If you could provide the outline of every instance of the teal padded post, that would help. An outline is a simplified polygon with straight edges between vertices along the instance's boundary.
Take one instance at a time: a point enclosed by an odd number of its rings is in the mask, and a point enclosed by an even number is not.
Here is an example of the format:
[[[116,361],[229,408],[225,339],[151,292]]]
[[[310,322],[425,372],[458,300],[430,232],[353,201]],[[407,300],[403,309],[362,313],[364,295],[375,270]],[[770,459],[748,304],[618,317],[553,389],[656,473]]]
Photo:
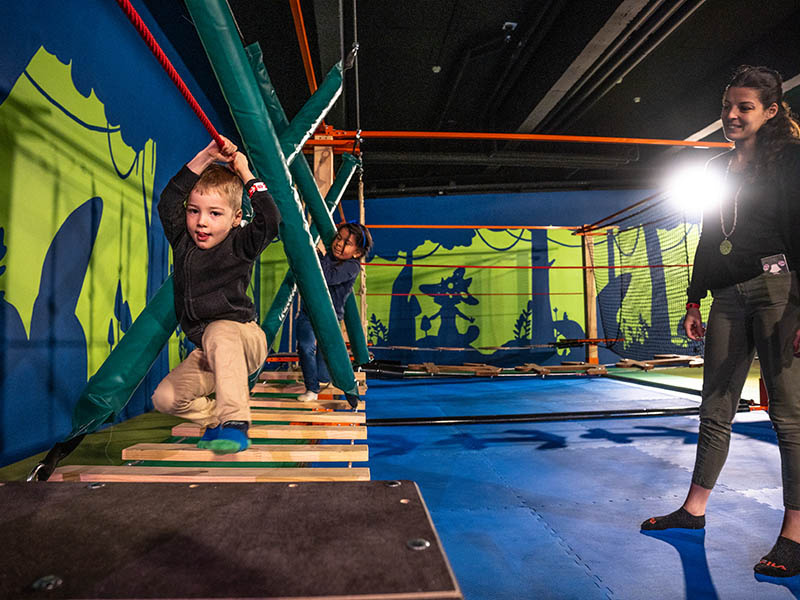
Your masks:
[[[343,157],[343,163],[330,190],[323,201],[311,169],[306,160],[298,160],[291,163],[290,170],[323,241],[329,247],[336,234],[336,227],[330,212],[337,205],[355,170],[361,164],[360,160],[346,153]],[[295,151],[294,138],[306,129],[298,123],[306,109],[305,105],[290,124],[264,65],[260,46],[255,42],[245,49],[264,102],[276,131],[280,134],[281,145],[285,155]],[[368,348],[355,297],[351,294],[346,301],[344,319],[355,364],[364,364],[370,361]],[[343,70],[341,63],[337,63],[330,71],[314,96],[323,93],[325,98],[333,96],[331,89],[334,84],[341,87]],[[263,325],[269,340],[274,340],[277,333],[275,318],[279,315],[285,315],[287,311],[274,302]],[[276,301],[291,303],[293,296],[284,289],[284,285],[292,285],[286,276]],[[283,321],[277,323],[278,329]]]
[[[351,294],[347,299],[345,305],[344,320],[349,339],[354,362],[358,365],[367,364],[370,360],[370,356],[365,335],[356,300],[355,295]],[[347,180],[341,180],[338,172],[336,179],[326,195],[325,202],[328,206],[338,204],[346,186],[355,171],[361,164],[360,160],[349,154],[344,154],[342,167],[340,171],[346,167],[350,170]],[[332,225],[333,223],[329,212],[327,217]],[[317,216],[312,213],[313,218],[317,222]],[[324,217],[320,217],[320,222],[324,221]],[[335,236],[335,225],[332,235]]]
[[[290,309],[296,291],[295,280],[290,269],[285,276],[276,294],[272,304],[266,316],[262,322],[262,329],[264,329],[269,347],[271,346]],[[333,211],[338,204],[341,194],[354,173],[359,161],[350,155],[344,155],[352,160],[345,160],[337,173],[335,181],[326,197],[325,201],[328,211]],[[310,227],[311,234],[315,244],[319,236],[314,223]],[[363,340],[363,329],[358,321],[358,329]],[[354,356],[357,364],[361,364],[358,359],[354,349]],[[351,340],[351,350],[355,346]],[[347,324],[347,311],[344,319]],[[358,320],[357,307],[355,314]],[[336,186],[337,182],[343,182]],[[348,299],[353,298],[352,294]]]
[[[92,432],[105,423],[113,421],[114,417],[123,409],[178,325],[174,307],[174,292],[172,275],[170,275],[131,326],[97,371],[89,380],[78,400],[73,413],[73,430],[67,439]]]
[[[299,199],[291,179],[277,135],[267,111],[245,53],[239,41],[235,25],[226,0],[187,0],[186,4],[246,148],[256,170],[268,185],[282,216],[280,230],[290,268],[294,273],[322,352],[329,367],[334,384],[352,397],[357,397],[357,385],[347,350],[338,327],[338,323]],[[318,107],[320,113],[329,106],[327,102]]]

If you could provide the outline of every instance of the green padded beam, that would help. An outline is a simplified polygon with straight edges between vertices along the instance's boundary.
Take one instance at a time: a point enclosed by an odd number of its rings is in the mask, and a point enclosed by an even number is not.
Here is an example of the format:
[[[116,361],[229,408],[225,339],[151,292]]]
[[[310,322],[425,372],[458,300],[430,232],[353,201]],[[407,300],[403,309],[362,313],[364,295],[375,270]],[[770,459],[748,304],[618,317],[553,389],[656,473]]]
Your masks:
[[[328,248],[336,234],[336,228],[331,212],[338,202],[360,161],[348,153],[324,202],[310,167],[305,159],[290,163],[290,171],[311,214],[313,223]],[[261,47],[257,43],[247,46],[245,50],[268,112],[276,131],[280,136],[281,146],[285,156],[296,151],[295,136],[307,130],[297,123],[303,116],[305,106],[290,124],[288,120],[263,62]],[[355,297],[351,294],[346,301],[344,319],[355,364],[364,364],[370,361],[368,348]],[[269,345],[276,338],[277,331],[286,315],[293,296],[294,277],[287,275],[263,324],[267,335]],[[337,63],[329,72],[315,95],[331,88],[334,83],[341,88],[343,71],[341,63]],[[328,199],[336,195],[336,201],[332,205]]]
[[[266,316],[261,323],[266,335],[269,348],[272,344],[290,309],[296,290],[295,279],[292,271],[288,270],[276,294],[272,304]],[[326,197],[325,202],[329,211],[334,210],[340,199],[344,189],[351,178],[360,161],[351,155],[345,154],[342,165],[337,173],[335,181]],[[310,227],[312,237],[315,243],[319,236],[316,227],[313,223]],[[361,339],[363,340],[363,328],[358,320],[358,330],[361,334]],[[354,349],[354,356],[357,364],[362,364],[358,359]],[[355,347],[351,337],[351,350]],[[368,352],[364,341],[364,352]],[[357,307],[355,313],[357,321],[358,319]],[[347,313],[344,319],[347,323]]]
[[[138,316],[95,374],[88,381],[76,404],[72,417],[73,429],[67,439],[92,432],[105,423],[113,421],[114,417],[124,408],[135,390],[147,373],[160,352],[176,329],[178,323],[174,308],[174,293],[172,275],[170,275]]]
[[[290,267],[295,275],[300,292],[307,306],[310,319],[335,385],[344,391],[350,400],[357,398],[357,385],[345,343],[342,337],[315,248],[275,130],[260,94],[258,86],[236,32],[235,23],[225,0],[187,0],[186,4],[242,139],[256,170],[268,185],[281,214],[280,233]],[[316,109],[322,116],[332,103],[327,99],[321,99]],[[315,96],[308,101],[313,104]]]

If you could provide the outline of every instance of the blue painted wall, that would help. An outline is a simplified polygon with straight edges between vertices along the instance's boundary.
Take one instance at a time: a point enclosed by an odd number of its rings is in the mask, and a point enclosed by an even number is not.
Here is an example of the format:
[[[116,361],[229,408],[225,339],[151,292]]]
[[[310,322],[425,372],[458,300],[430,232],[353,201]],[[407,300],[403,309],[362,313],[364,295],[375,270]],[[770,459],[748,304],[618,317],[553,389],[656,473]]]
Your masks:
[[[115,313],[105,320],[110,343],[116,342],[134,316],[128,305],[127,289],[139,287],[150,297],[168,274],[168,250],[155,209],[159,192],[184,162],[207,143],[210,137],[115,2],[100,0],[73,2],[38,0],[34,2],[3,2],[0,10],[0,107],[7,116],[3,123],[4,166],[0,170],[5,222],[0,222],[0,394],[0,466],[48,448],[70,431],[72,408],[92,369],[90,333],[75,315],[79,294],[84,304],[111,295]],[[116,286],[87,290],[91,261],[103,261],[108,250],[95,244],[104,219],[130,218],[132,209],[143,213],[135,220],[147,234],[125,240],[138,253],[146,246],[146,265]],[[86,193],[85,202],[61,219],[63,208],[49,205],[60,186],[80,176],[99,182],[105,178],[137,189],[134,175],[143,173],[141,198],[133,207],[114,198]],[[132,2],[192,92],[215,124],[220,120],[141,1]],[[30,292],[21,289],[19,274],[9,283],[16,261],[34,242],[21,242],[23,232],[38,238],[47,251],[41,271],[28,273]],[[132,398],[123,418],[149,410],[152,390],[167,370],[166,351]],[[48,173],[50,179],[41,180],[39,167],[52,171],[48,149],[58,146],[58,154],[74,157],[76,166],[66,172]],[[97,159],[82,143],[83,133],[109,135],[107,154]],[[106,118],[89,121],[74,109],[83,97],[89,105],[99,101]],[[42,81],[41,61],[49,57],[55,71],[68,68],[69,78],[59,83],[54,79]],[[130,166],[97,166],[110,156],[113,164],[121,146],[138,157]],[[29,204],[23,217],[18,199],[21,186],[29,191]],[[27,317],[20,300],[27,292],[34,307]],[[11,95],[14,88],[31,90],[31,96]],[[59,126],[48,133],[41,123],[55,123]],[[127,255],[113,257],[124,269]],[[65,97],[78,98],[66,104]]]

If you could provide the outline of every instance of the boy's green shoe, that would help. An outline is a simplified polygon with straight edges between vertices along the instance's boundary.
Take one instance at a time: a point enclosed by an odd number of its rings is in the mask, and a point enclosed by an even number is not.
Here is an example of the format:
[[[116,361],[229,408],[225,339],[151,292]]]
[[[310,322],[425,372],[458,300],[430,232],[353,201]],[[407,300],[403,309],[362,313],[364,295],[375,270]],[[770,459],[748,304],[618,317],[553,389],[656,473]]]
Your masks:
[[[197,444],[197,448],[206,449],[210,448],[210,443],[218,438],[221,429],[221,425],[219,425],[213,428],[207,427],[206,428],[203,435]]]
[[[208,448],[217,454],[230,454],[240,452],[249,448],[251,443],[247,435],[249,424],[246,422],[232,421],[228,421],[219,428],[216,438],[208,442]]]

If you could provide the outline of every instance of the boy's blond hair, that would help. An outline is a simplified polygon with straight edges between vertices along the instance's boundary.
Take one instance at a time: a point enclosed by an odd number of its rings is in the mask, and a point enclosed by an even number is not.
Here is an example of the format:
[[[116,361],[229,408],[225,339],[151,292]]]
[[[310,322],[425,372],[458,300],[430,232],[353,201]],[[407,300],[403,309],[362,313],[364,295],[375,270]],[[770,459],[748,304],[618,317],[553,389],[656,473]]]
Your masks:
[[[233,171],[222,165],[215,163],[205,169],[192,189],[203,195],[208,192],[216,192],[228,200],[229,204],[235,213],[241,209],[242,201],[243,184],[240,179]]]

